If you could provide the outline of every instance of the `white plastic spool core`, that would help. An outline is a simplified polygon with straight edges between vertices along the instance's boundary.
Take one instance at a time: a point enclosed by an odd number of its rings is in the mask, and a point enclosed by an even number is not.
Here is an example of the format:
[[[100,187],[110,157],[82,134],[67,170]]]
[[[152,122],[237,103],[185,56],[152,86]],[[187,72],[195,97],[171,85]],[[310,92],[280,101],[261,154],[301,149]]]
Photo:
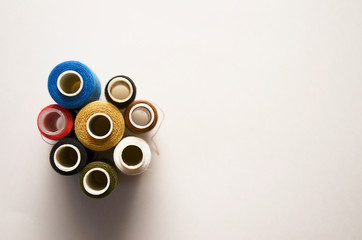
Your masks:
[[[92,138],[97,139],[104,139],[106,138],[112,133],[113,129],[113,122],[112,120],[107,114],[103,113],[96,113],[89,117],[87,121],[87,131]]]
[[[65,116],[63,112],[57,109],[53,108],[50,108],[45,110],[40,114],[38,122],[40,128],[42,132],[48,135],[57,135],[64,131],[65,127],[66,127],[67,121]]]
[[[143,153],[140,147],[136,145],[127,145],[123,150],[121,154],[122,163],[126,168],[131,169],[136,169],[140,167],[143,164],[144,160]]]
[[[63,144],[57,148],[54,154],[54,163],[57,168],[65,172],[69,172],[74,170],[79,166],[81,159],[81,154],[79,150],[76,146],[69,144]]]
[[[111,99],[116,102],[121,103],[128,101],[132,96],[133,92],[133,87],[131,83],[130,83],[128,79],[121,77],[117,77],[113,79],[112,79],[107,88],[108,94]]]
[[[57,87],[60,92],[64,95],[70,97],[78,95],[81,91],[83,87],[83,79],[80,74],[74,71],[70,70],[66,71],[65,71],[60,74],[57,80]]]
[[[93,168],[88,171],[85,175],[83,179],[83,185],[85,189],[89,194],[94,195],[100,195],[106,192],[108,189],[110,185],[110,178],[109,174],[105,169],[101,168]]]
[[[137,128],[142,129],[149,127],[154,121],[155,119],[155,114],[152,108],[148,105],[144,103],[139,103],[132,107],[129,114],[129,117],[131,124]]]

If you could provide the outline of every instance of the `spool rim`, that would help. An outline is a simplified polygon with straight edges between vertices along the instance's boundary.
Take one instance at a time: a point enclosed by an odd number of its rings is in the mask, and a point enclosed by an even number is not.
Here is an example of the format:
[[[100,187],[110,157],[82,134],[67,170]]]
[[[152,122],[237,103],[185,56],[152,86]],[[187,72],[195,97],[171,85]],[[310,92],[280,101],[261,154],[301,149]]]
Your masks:
[[[65,172],[70,172],[74,170],[80,165],[81,159],[81,154],[78,148],[75,146],[71,144],[64,144],[60,146],[55,150],[53,159],[54,161],[55,166],[59,169]],[[59,163],[58,159],[57,158],[58,151],[66,147],[69,147],[73,149],[77,154],[77,160],[75,164],[71,167],[66,167]]]
[[[67,123],[67,118],[66,118],[64,113],[60,110],[55,108],[48,108],[41,112],[38,118],[38,125],[41,131],[42,132],[47,135],[52,136],[53,136],[57,135],[61,133],[65,130]],[[47,129],[45,121],[47,116],[48,116],[53,113],[55,113],[59,115],[62,126],[56,131],[54,131],[54,132]],[[59,119],[55,120],[58,121],[58,120]]]
[[[132,96],[134,91],[133,87],[131,83],[128,79],[121,76],[114,77],[116,78],[111,79],[108,85],[107,90],[109,96],[114,102],[119,103],[124,103],[128,101]],[[118,83],[126,83],[130,91],[130,92],[126,98],[122,99],[116,98],[111,92],[111,91],[115,84],[117,84]]]
[[[104,139],[108,137],[112,133],[113,129],[113,122],[111,118],[105,113],[104,113],[98,112],[100,113],[95,113],[90,116],[87,121],[86,126],[87,131],[90,136],[95,139]],[[90,123],[96,116],[103,116],[107,118],[109,122],[110,126],[108,132],[104,135],[100,136],[95,134],[91,131]]]
[[[83,178],[83,184],[84,188],[89,194],[97,196],[98,195],[100,195],[104,193],[109,189],[110,185],[110,178],[109,174],[105,169],[98,167],[94,168],[93,168],[87,171]],[[99,171],[106,175],[107,182],[106,186],[101,190],[95,190],[87,184],[87,179],[92,172],[94,172],[95,171]]]
[[[84,83],[82,76],[77,72],[72,70],[68,70],[63,72],[58,76],[57,81],[57,87],[61,94],[66,95],[64,96],[72,97],[77,95],[82,91]],[[77,76],[77,77],[80,81],[80,85],[78,89],[73,93],[69,93],[65,92],[62,86],[62,81],[63,81],[65,76],[69,74],[73,74]]]
[[[145,129],[152,125],[155,119],[155,115],[154,111],[148,104],[142,103],[136,103],[131,109],[129,113],[129,119],[132,125],[137,128],[140,129]],[[132,115],[134,111],[138,108],[142,108],[142,107],[147,109],[151,116],[151,118],[146,125],[139,125],[134,122]]]

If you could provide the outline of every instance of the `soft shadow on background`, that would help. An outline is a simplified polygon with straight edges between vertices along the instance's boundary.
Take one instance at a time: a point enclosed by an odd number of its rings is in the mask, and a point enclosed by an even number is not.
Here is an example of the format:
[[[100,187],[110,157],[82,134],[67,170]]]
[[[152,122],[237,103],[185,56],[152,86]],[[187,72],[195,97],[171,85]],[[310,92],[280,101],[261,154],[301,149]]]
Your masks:
[[[74,222],[77,226],[78,231],[76,232],[77,236],[73,236],[74,239],[78,238],[81,239],[122,239],[122,236],[127,233],[127,228],[130,223],[130,216],[132,215],[133,203],[137,197],[137,192],[138,186],[142,180],[142,175],[138,176],[127,176],[119,173],[119,180],[118,185],[114,191],[107,197],[103,199],[91,199],[86,197],[80,189],[78,184],[79,176],[72,176],[67,179],[53,178],[53,181],[59,181],[55,184],[59,185],[59,191],[62,192],[62,200],[67,202],[65,210],[70,221]]]
[[[55,184],[59,185],[59,191],[62,191],[62,201],[66,201],[65,208],[66,214],[77,227],[78,230],[72,238],[89,239],[119,239],[126,235],[130,225],[132,213],[137,196],[138,186],[145,180],[144,175],[130,176],[120,173],[111,161],[113,153],[113,148],[107,151],[95,153],[93,160],[102,160],[112,165],[116,170],[119,177],[117,186],[110,195],[102,199],[93,199],[86,196],[81,190],[79,186],[79,174],[65,179],[61,179],[52,175],[52,181],[57,181]]]
[[[133,1],[82,1],[20,0],[3,2],[0,17],[1,113],[1,172],[0,225],[1,239],[31,239],[72,240],[93,239],[168,240],[205,239],[290,240],[349,240],[362,239],[362,124],[362,27],[362,0],[241,1],[237,0]],[[95,72],[104,86],[111,77],[122,73],[131,77],[137,85],[137,99],[153,100],[165,110],[167,120],[156,136],[161,156],[151,161],[152,171],[135,177],[121,176],[118,187],[110,196],[101,200],[88,199],[79,189],[78,176],[65,177],[53,172],[49,163],[50,148],[41,140],[36,125],[36,116],[43,107],[54,102],[47,91],[47,80],[51,69],[60,62],[71,59],[83,62]]]

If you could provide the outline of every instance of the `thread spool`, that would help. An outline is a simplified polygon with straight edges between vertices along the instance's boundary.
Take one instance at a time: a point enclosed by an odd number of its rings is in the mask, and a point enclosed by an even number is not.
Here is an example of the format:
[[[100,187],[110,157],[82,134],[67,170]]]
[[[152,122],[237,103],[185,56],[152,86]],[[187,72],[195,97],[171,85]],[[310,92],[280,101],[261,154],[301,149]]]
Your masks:
[[[156,126],[158,119],[158,114],[157,110],[153,104],[147,101],[143,100],[137,100],[130,104],[127,108],[125,112],[125,120],[127,128],[131,131],[135,133],[145,133],[150,131]]]
[[[38,128],[41,134],[45,137],[51,140],[57,140],[61,139],[65,137],[70,133],[73,128],[73,117],[70,111],[56,104],[52,104],[42,109],[38,116],[37,121]]]
[[[149,146],[146,141],[140,138],[132,136],[130,136],[121,140],[119,144],[115,147],[113,155],[113,159],[115,164],[120,171],[128,175],[137,175],[143,173],[148,167],[150,163],[151,159],[151,151]]]
[[[123,75],[118,75],[120,76],[116,76],[109,80],[105,88],[105,95],[106,99],[117,107],[120,108],[124,108],[126,107],[133,102],[136,96],[136,87],[133,81],[128,77]]]
[[[77,173],[81,171],[86,165],[88,160],[88,156],[87,152],[81,143],[75,139],[69,138],[64,138],[54,145],[50,153],[50,163],[53,169],[58,173],[62,175],[72,175]]]
[[[48,79],[48,89],[51,96],[58,104],[66,108],[73,109],[81,108],[88,103],[99,99],[101,91],[101,86],[100,82],[95,74],[85,65],[77,61],[67,61],[57,65],[51,72]]]
[[[102,198],[108,196],[115,188],[118,182],[118,177],[117,173],[114,168],[110,165],[104,162],[97,161],[89,164],[85,166],[80,175],[79,181],[80,187],[85,194],[89,197],[94,198]]]
[[[80,110],[75,120],[75,133],[79,141],[87,148],[96,151],[104,151],[109,149],[115,146],[121,139],[124,133],[125,125],[123,117],[120,111],[115,106],[110,103],[102,101],[96,101],[91,103],[90,103]]]

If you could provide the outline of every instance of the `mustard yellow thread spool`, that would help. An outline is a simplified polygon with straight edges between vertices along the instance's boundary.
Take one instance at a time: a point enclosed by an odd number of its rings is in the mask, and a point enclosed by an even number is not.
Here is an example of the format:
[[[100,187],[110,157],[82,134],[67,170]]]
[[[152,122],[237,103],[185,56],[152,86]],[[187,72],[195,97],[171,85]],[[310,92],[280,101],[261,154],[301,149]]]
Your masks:
[[[113,147],[118,144],[123,136],[125,127],[125,123],[122,114],[119,109],[110,103],[102,101],[96,101],[90,103],[80,110],[76,118],[75,123],[75,133],[79,141],[87,148],[96,151],[104,151],[109,149]]]

